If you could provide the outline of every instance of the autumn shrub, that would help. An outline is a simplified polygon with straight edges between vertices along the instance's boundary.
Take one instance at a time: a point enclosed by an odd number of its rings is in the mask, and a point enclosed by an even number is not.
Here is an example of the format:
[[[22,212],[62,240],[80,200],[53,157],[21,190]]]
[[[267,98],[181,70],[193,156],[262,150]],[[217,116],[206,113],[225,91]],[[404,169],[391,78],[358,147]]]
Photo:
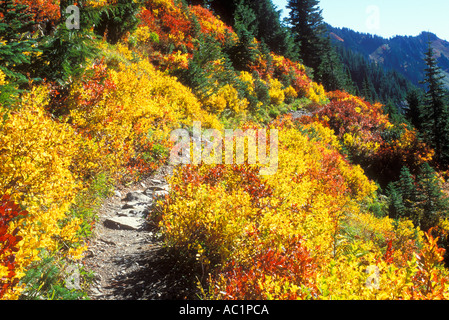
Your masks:
[[[16,272],[16,259],[15,254],[18,250],[18,243],[22,240],[21,236],[17,235],[19,231],[19,226],[11,230],[12,222],[17,219],[22,218],[27,215],[27,212],[22,210],[18,205],[10,200],[10,196],[4,194],[0,199],[0,299],[4,298],[9,299],[16,297],[19,293],[13,289],[18,282],[19,278]]]
[[[173,192],[165,204],[160,224],[168,245],[207,266],[207,270],[218,272],[220,266],[232,262],[235,266],[248,267],[256,256],[276,254],[269,259],[283,261],[282,253],[276,251],[287,244],[292,237],[302,238],[304,247],[310,249],[311,255],[316,263],[325,266],[335,255],[335,238],[340,230],[341,220],[351,212],[359,210],[358,202],[371,195],[375,188],[364,175],[360,168],[351,166],[337,151],[337,143],[330,130],[323,127],[318,128],[320,139],[312,140],[292,126],[285,125],[279,135],[279,170],[272,176],[258,176],[257,166],[242,165],[238,166],[226,165],[217,166],[207,165],[180,167],[175,173],[171,182]],[[287,279],[282,280],[264,293],[267,298],[276,291],[275,286],[298,285]],[[285,289],[284,294],[290,293],[300,295],[297,289]],[[253,271],[244,269],[240,272],[241,277]],[[266,274],[266,278],[273,276],[271,268]],[[303,292],[313,292],[313,286]]]
[[[222,300],[284,300],[313,299],[318,296],[318,289],[314,283],[316,276],[316,266],[311,254],[307,248],[303,246],[301,238],[294,238],[282,244],[284,245],[281,249],[275,244],[268,247],[258,249],[256,254],[248,261],[244,263],[234,261],[230,261],[212,283],[208,298]]]
[[[18,234],[23,239],[17,248],[16,257],[16,273],[19,279],[31,263],[40,259],[39,251],[44,248],[50,251],[60,251],[68,257],[78,255],[83,248],[77,235],[77,229],[81,222],[78,218],[68,219],[67,213],[77,193],[82,188],[79,180],[71,170],[75,164],[75,156],[78,152],[75,131],[67,124],[54,121],[44,108],[48,102],[48,89],[39,86],[23,97],[19,111],[11,112],[6,118],[0,131],[1,150],[0,157],[2,164],[0,168],[0,189],[2,193],[11,195],[11,200],[27,210],[28,214],[26,218],[16,219],[10,223],[10,228],[14,229],[20,227]],[[79,162],[77,166],[83,166],[83,162]]]
[[[155,169],[165,161],[170,144],[169,135],[172,129],[176,129],[183,125],[191,125],[193,119],[215,128],[220,127],[217,119],[201,109],[201,105],[191,91],[178,82],[175,78],[165,75],[158,71],[148,62],[143,60],[129,65],[119,64],[119,70],[106,70],[104,65],[100,64],[94,66],[95,71],[94,75],[87,79],[72,91],[70,105],[70,121],[79,133],[86,137],[83,143],[92,143],[91,147],[102,154],[102,157],[97,157],[95,163],[99,171],[108,171],[120,178],[130,173],[142,172],[150,168]],[[83,155],[89,159],[89,154]]]
[[[407,163],[416,168],[422,164],[432,159],[433,151],[421,141],[416,132],[403,125],[394,125],[389,121],[388,116],[384,113],[382,105],[378,103],[372,104],[359,97],[340,91],[328,93],[330,102],[322,107],[318,107],[313,117],[304,117],[299,120],[303,123],[319,122],[333,130],[341,142],[345,152],[353,162],[362,166],[371,178],[375,178],[383,186],[397,177],[399,171]]]
[[[46,22],[53,25],[57,22],[60,17],[60,0],[43,1],[45,0],[16,0],[15,2],[28,6],[29,13],[33,15],[34,20],[37,22]]]

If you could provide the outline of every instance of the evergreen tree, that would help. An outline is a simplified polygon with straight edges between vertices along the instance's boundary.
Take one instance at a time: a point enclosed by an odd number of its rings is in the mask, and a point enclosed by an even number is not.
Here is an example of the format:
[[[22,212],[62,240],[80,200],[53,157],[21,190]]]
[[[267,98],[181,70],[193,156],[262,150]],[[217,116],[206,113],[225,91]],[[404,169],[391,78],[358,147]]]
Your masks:
[[[299,49],[296,44],[289,28],[285,26],[281,20],[281,14],[280,10],[277,10],[273,4],[272,0],[262,0],[254,1],[247,0],[243,1],[253,10],[257,18],[257,27],[254,34],[257,39],[267,45],[269,49],[275,53],[286,57],[292,60],[296,60],[299,59],[298,53]]]
[[[345,71],[345,69],[335,50],[331,44],[330,38],[327,37],[322,39],[323,56],[321,58],[321,62],[316,73],[316,80],[324,85],[325,89],[328,91],[333,91],[337,90],[346,89],[346,86],[350,85],[350,79]]]
[[[418,178],[419,192],[420,190],[419,197],[420,205],[423,211],[423,216],[420,224],[422,231],[427,231],[438,224],[441,218],[447,217],[449,208],[449,204],[442,190],[441,184],[433,168],[427,163],[421,166],[421,172]]]
[[[387,187],[387,189],[386,189],[389,201],[389,216],[394,219],[398,219],[404,215],[405,209],[402,196],[395,183],[394,182],[390,182]]]
[[[249,71],[249,66],[256,60],[256,46],[254,41],[258,26],[257,17],[253,10],[242,0],[240,0],[234,14],[234,28],[239,38],[239,40],[233,47],[223,49],[229,57],[235,69],[241,71]]]
[[[215,14],[219,16],[222,21],[226,24],[230,26],[234,26],[234,16],[236,8],[237,8],[238,2],[237,0],[210,0],[209,3],[210,8],[214,11]]]
[[[28,82],[26,74],[29,68],[31,62],[30,57],[30,53],[39,51],[36,40],[26,35],[32,28],[34,24],[32,20],[32,15],[27,13],[28,6],[16,3],[12,0],[5,0],[0,3],[0,40],[4,42],[0,47],[0,68],[10,80],[20,85]]]
[[[287,7],[290,11],[290,16],[289,21],[296,41],[300,47],[300,56],[306,66],[310,67],[316,71],[319,67],[321,63],[322,49],[322,38],[325,32],[325,25],[323,24],[322,11],[318,6],[319,2],[318,0],[289,0]]]
[[[408,92],[416,88],[413,84],[403,76],[394,70],[385,71],[382,66],[370,61],[361,55],[345,47],[341,44],[336,44],[334,48],[346,69],[346,73],[349,74],[346,81],[352,81],[344,87],[350,92],[360,96],[365,96],[369,102],[380,102],[385,104],[391,101],[395,105],[396,109],[403,106],[405,100]],[[353,88],[351,90],[351,82]]]
[[[0,70],[5,74],[7,83],[0,86],[0,105],[11,107],[15,105],[15,100],[23,89],[27,88],[29,80],[38,80],[36,69],[32,65],[32,60],[33,54],[41,51],[37,40],[30,37],[28,34],[32,29],[35,24],[32,19],[32,15],[27,13],[28,9],[26,5],[19,4],[11,0],[5,0],[0,2]]]
[[[421,83],[426,84],[427,88],[424,101],[424,106],[421,113],[422,128],[426,136],[429,143],[434,147],[436,155],[436,159],[440,164],[447,165],[449,164],[449,116],[448,107],[444,102],[444,85],[442,81],[444,77],[441,73],[441,69],[439,68],[430,42],[429,41],[428,50],[425,55],[425,60],[427,67],[425,70],[425,80]]]
[[[257,40],[266,45],[269,49],[277,54],[281,55],[293,60],[297,60],[299,50],[291,33],[289,28],[282,23],[281,18],[281,13],[276,8],[271,0],[260,0],[256,1],[248,0],[211,0],[205,2],[225,23],[233,27],[237,33],[241,26],[242,21],[242,17],[249,18],[249,22],[243,19],[244,24],[252,23],[251,29],[246,28],[246,31],[250,32]],[[193,4],[198,2],[190,0],[188,3]],[[245,33],[245,38],[249,35]],[[254,15],[256,19],[253,19]]]
[[[399,180],[396,182],[391,182],[388,186],[387,190],[390,201],[390,217],[397,219],[400,218],[405,218],[410,219],[417,225],[419,225],[420,210],[418,207],[418,193],[416,184],[414,178],[407,167],[403,167],[401,170]]]
[[[343,64],[332,45],[322,18],[322,10],[318,7],[319,0],[291,0],[287,3],[290,10],[290,17],[289,21],[296,41],[300,48],[300,56],[304,64],[314,70],[314,80],[323,84],[326,90],[331,91],[344,89],[350,80],[345,72]]]
[[[403,204],[403,216],[413,221],[415,225],[419,225],[421,217],[422,210],[418,207],[418,199],[419,199],[417,186],[415,180],[410,171],[407,167],[403,167],[401,171],[399,181],[397,182],[398,186],[401,193]]]
[[[407,103],[407,108],[406,106],[405,114],[407,118],[410,122],[416,129],[421,130],[421,123],[420,119],[421,119],[422,96],[421,91],[417,89],[413,89],[407,93],[406,99]]]
[[[119,0],[101,12],[100,20],[95,26],[95,33],[101,36],[106,36],[107,41],[112,44],[116,44],[126,33],[131,31],[136,28],[139,21],[136,15],[137,15],[141,4],[137,1]]]
[[[404,167],[401,171],[399,181],[390,183],[387,188],[387,193],[389,197],[389,205],[390,217],[395,219],[402,218],[411,219],[416,226],[421,228],[423,231],[427,231],[431,228],[437,226],[441,218],[446,218],[448,214],[449,204],[447,198],[443,192],[441,183],[433,168],[427,162],[421,166],[417,180],[413,177],[408,168]]]
[[[194,52],[193,57],[189,62],[189,68],[177,70],[174,74],[185,86],[190,87],[197,96],[201,98],[205,98],[217,92],[223,85],[235,83],[236,79],[235,71],[228,57],[223,51],[219,43],[211,36],[203,35],[198,40],[197,48]],[[219,73],[213,72],[209,65],[218,59],[222,59],[224,65],[223,70],[225,71]]]
[[[53,35],[47,37],[43,45],[43,53],[39,59],[41,77],[66,88],[70,86],[76,78],[80,77],[86,67],[85,63],[88,58],[93,58],[98,51],[93,40],[95,36],[90,30],[92,26],[98,24],[100,20],[100,9],[85,7],[83,1],[76,2],[82,12],[80,16],[80,28],[69,30],[66,25],[65,20],[68,16],[66,12],[67,7],[75,3],[73,0],[61,0],[60,4],[61,20]]]

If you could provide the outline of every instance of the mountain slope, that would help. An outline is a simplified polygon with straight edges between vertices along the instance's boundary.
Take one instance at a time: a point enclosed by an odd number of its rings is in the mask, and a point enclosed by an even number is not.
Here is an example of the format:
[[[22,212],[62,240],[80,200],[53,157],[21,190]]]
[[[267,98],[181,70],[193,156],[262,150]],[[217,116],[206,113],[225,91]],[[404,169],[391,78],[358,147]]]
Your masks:
[[[396,215],[389,216],[388,200],[383,198],[374,180],[381,185],[398,180],[400,169],[407,165],[416,174],[424,164],[431,163],[433,152],[418,139],[417,132],[404,125],[390,122],[381,105],[341,91],[326,92],[321,85],[311,80],[302,64],[264,50],[258,40],[245,41],[207,8],[175,0],[147,0],[139,7],[125,7],[135,1],[78,1],[95,14],[110,32],[94,30],[95,20],[84,21],[88,28],[68,32],[65,23],[57,22],[49,44],[60,43],[65,50],[32,55],[46,68],[56,62],[48,57],[70,58],[79,51],[69,40],[76,32],[81,41],[90,41],[97,49],[89,59],[80,56],[82,72],[68,74],[69,85],[48,80],[29,84],[28,92],[19,97],[14,110],[0,103],[3,122],[0,129],[0,194],[6,194],[0,201],[0,239],[7,239],[0,251],[0,298],[42,297],[52,299],[63,297],[44,281],[42,262],[47,256],[79,262],[86,252],[95,219],[91,203],[110,180],[115,185],[140,180],[168,161],[175,134],[202,136],[195,123],[201,122],[202,128],[213,128],[213,142],[235,142],[235,163],[233,155],[213,159],[209,148],[192,148],[192,154],[199,153],[204,162],[174,167],[168,196],[152,204],[147,217],[182,268],[175,268],[200,291],[194,293],[200,298],[253,300],[268,299],[448,299],[449,271],[442,266],[444,250],[436,245],[437,238],[449,235],[449,221],[445,212],[428,212],[434,203],[441,179],[427,170],[426,180],[432,193],[395,221]],[[238,132],[228,141],[229,129],[246,130],[248,152],[237,147]],[[421,222],[434,222],[438,229],[426,235],[410,217],[416,217]],[[252,133],[257,134],[258,158],[261,163],[251,164],[250,155]],[[289,115],[272,120],[283,110],[302,109],[304,115],[294,121]],[[113,31],[136,18],[138,23],[121,37]],[[268,164],[278,169],[271,176],[258,173]],[[0,74],[0,83],[17,86],[12,79]],[[226,150],[218,146],[212,151],[215,156]],[[249,159],[236,165],[240,154]],[[37,76],[42,78],[42,69],[36,67]],[[142,254],[147,254],[150,248],[142,246]],[[135,12],[131,18],[123,7]],[[24,30],[18,41],[26,39]],[[125,258],[122,250],[117,258]]]
[[[423,60],[425,51],[427,50],[428,42],[430,41],[441,68],[446,77],[446,86],[449,90],[449,42],[438,38],[434,33],[424,32],[417,36],[398,36],[388,39],[373,35],[357,32],[347,28],[336,28],[328,26],[333,43],[361,54],[366,58],[376,63],[381,65],[387,70],[395,70],[403,75],[415,85],[420,86],[419,82],[423,79],[424,75],[425,64]]]

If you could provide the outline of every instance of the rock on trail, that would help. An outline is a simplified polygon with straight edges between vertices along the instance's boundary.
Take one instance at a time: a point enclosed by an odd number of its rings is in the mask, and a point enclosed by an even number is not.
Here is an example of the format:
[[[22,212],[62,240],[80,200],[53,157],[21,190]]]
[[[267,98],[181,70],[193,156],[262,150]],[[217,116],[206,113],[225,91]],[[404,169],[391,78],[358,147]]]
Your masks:
[[[148,225],[146,218],[153,209],[157,198],[167,195],[170,189],[165,179],[166,173],[158,172],[155,176],[128,188],[116,191],[113,196],[105,201],[99,215],[99,220],[95,229],[95,233],[83,262],[87,270],[93,272],[94,279],[87,296],[92,300],[161,300],[190,298],[191,292],[184,278],[177,268],[172,256],[166,250],[160,235],[157,230]]]

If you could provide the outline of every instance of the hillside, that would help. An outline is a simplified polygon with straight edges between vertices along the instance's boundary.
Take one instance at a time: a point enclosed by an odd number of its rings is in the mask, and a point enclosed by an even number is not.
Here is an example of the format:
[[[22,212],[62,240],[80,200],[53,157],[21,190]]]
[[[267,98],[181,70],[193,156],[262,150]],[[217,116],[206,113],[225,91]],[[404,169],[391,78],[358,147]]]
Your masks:
[[[442,70],[446,76],[445,83],[449,90],[449,42],[438,38],[435,34],[428,32],[423,32],[417,36],[397,36],[387,39],[378,36],[356,32],[346,28],[336,28],[329,26],[328,28],[335,43],[362,55],[369,60],[381,65],[387,70],[395,70],[411,81],[414,85],[419,86],[424,76],[424,70],[426,66],[424,62],[424,54],[427,50],[429,40],[431,43],[431,47],[435,50],[435,55]]]
[[[82,269],[82,288],[72,289],[63,279],[69,265],[82,264],[99,250],[92,247],[100,208],[111,207],[116,215],[121,190],[145,182],[164,165],[173,170],[159,197],[154,186],[138,193],[140,200],[123,204],[146,209],[139,213],[159,237],[158,250],[138,244],[133,249],[168,255],[178,268],[157,269],[158,273],[178,271],[193,291],[184,295],[207,300],[326,300],[331,299],[366,300],[448,299],[449,272],[445,263],[449,226],[445,171],[438,170],[433,151],[420,137],[417,130],[406,124],[391,121],[381,105],[341,90],[329,92],[311,78],[309,67],[267,49],[266,43],[224,23],[213,11],[193,1],[164,0],[126,1],[76,1],[83,10],[76,27],[70,28],[65,13],[69,2],[10,0],[0,8],[0,115],[0,299],[85,299],[95,277],[90,269]],[[115,260],[124,260],[125,252],[115,251]],[[167,279],[167,274],[153,275],[149,279]],[[185,163],[173,162],[181,153]],[[239,131],[248,138],[241,143]]]

